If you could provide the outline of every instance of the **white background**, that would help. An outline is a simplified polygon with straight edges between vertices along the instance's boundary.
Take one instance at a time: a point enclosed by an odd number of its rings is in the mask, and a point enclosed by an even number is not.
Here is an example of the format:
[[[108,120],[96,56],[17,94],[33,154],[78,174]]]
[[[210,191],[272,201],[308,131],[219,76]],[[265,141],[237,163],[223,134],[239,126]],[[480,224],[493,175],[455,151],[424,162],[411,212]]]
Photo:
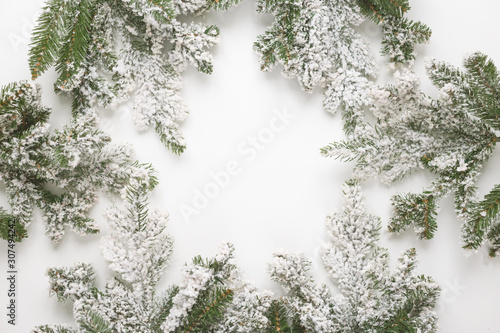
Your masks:
[[[184,74],[184,95],[192,113],[181,126],[189,147],[180,158],[166,150],[153,132],[137,133],[133,127],[129,109],[125,106],[114,112],[101,112],[103,130],[107,130],[115,141],[133,142],[139,160],[152,163],[159,172],[160,185],[152,195],[151,206],[167,210],[171,217],[167,230],[175,239],[174,255],[160,287],[179,282],[181,266],[195,255],[211,256],[216,253],[219,244],[225,240],[235,243],[237,263],[260,288],[281,292],[268,276],[266,266],[277,248],[300,251],[313,260],[314,268],[312,272],[319,282],[329,282],[318,255],[321,244],[326,241],[324,223],[326,214],[340,209],[341,184],[349,178],[353,165],[321,157],[318,148],[343,138],[341,118],[322,111],[322,96],[320,91],[308,94],[301,91],[297,82],[282,77],[279,68],[270,73],[262,73],[251,45],[272,21],[272,17],[256,15],[254,1],[246,0],[230,12],[207,15],[204,20],[221,28],[222,43],[212,50],[215,58],[214,75],[208,76],[191,69]],[[417,272],[433,276],[443,287],[443,293],[437,309],[441,332],[500,332],[500,259],[488,259],[485,249],[468,255],[460,247],[460,223],[455,217],[451,198],[444,199],[438,218],[439,228],[433,241],[418,241],[412,230],[398,236],[390,235],[385,227],[391,214],[390,197],[397,192],[420,191],[432,178],[428,173],[420,172],[390,187],[373,180],[364,184],[369,212],[381,216],[383,225],[382,244],[390,249],[393,262],[399,253],[410,247],[417,247],[420,263]],[[71,306],[49,297],[46,269],[51,266],[69,266],[78,261],[88,261],[96,266],[100,288],[110,274],[98,248],[100,235],[80,237],[70,232],[59,245],[54,246],[45,235],[39,211],[28,231],[30,237],[18,246],[18,311],[16,328],[6,324],[6,243],[0,242],[0,326],[0,332],[28,332],[34,325],[72,322]],[[466,1],[440,0],[413,0],[410,17],[427,23],[433,30],[431,43],[418,48],[419,56],[414,67],[423,79],[424,90],[435,97],[436,92],[424,75],[424,58],[432,56],[459,66],[465,53],[479,50],[489,55],[500,66],[500,46],[498,42],[500,3],[494,0]],[[27,62],[28,39],[42,1],[2,1],[0,7],[0,85],[30,78]],[[192,205],[197,188],[201,191],[211,181],[210,173],[223,171],[230,160],[237,160],[242,170],[197,214],[186,221],[179,210],[183,204]],[[296,117],[250,161],[237,148],[267,128],[275,112],[285,109]],[[56,129],[69,120],[70,102],[52,93],[53,71],[39,79],[44,88],[44,103],[54,108],[51,121]],[[486,167],[478,185],[481,196],[500,181],[498,150]],[[367,23],[358,30],[371,42],[374,54],[379,51],[380,29]],[[90,214],[100,222],[104,235],[108,230],[101,213],[111,202],[105,196]],[[381,82],[387,82],[388,72],[380,58]],[[5,205],[5,191],[0,184],[0,202]]]

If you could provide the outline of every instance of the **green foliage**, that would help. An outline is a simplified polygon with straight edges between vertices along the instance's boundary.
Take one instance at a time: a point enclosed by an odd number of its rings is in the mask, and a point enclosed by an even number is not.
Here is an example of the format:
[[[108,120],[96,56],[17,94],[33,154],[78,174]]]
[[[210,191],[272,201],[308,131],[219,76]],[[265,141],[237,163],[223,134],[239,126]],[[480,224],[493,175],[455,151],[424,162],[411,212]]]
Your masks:
[[[73,87],[79,82],[74,82],[75,79],[78,80],[84,70],[83,66],[87,56],[90,45],[91,18],[93,15],[92,0],[80,0],[76,2],[71,1],[67,3],[64,23],[66,23],[66,34],[62,36],[62,42],[57,63],[56,69],[60,76],[55,85],[60,86],[65,90],[67,86]],[[60,32],[56,30],[49,32],[56,35]],[[37,55],[31,52],[31,58]],[[47,64],[42,63],[43,67],[48,67]]]
[[[491,243],[490,255],[496,255],[497,247],[495,244],[500,234],[498,234],[498,227],[494,228],[491,228],[492,224],[498,224],[500,216],[500,185],[497,184],[481,201],[471,204],[469,218],[463,226],[463,231],[472,236],[467,238],[466,242],[463,246],[468,249],[472,248],[476,249],[482,245],[486,237]]]
[[[324,89],[325,98],[323,103],[325,110],[333,113],[340,109],[345,122],[344,131],[352,134],[363,115],[367,91],[370,85],[370,80],[377,76],[376,66],[368,45],[354,27],[362,24],[363,18],[355,1],[334,0],[330,1],[322,0],[295,0],[291,1],[271,0],[258,0],[257,11],[263,14],[272,14],[276,20],[265,32],[257,37],[254,48],[260,57],[261,70],[269,71],[279,64],[283,67],[282,74],[288,78],[296,78],[304,91],[311,92],[317,87]]]
[[[77,331],[70,327],[65,326],[61,325],[55,325],[51,326],[47,325],[42,325],[44,326],[38,326],[30,332],[35,333],[77,333]]]
[[[80,263],[71,268],[53,268],[49,269],[47,274],[52,282],[51,284],[50,291],[51,296],[56,296],[59,302],[73,301],[76,299],[81,297],[90,290],[92,290],[96,281],[94,269],[89,265],[84,263]],[[72,293],[67,292],[68,290],[77,285],[81,286],[80,290]]]
[[[151,331],[155,333],[159,333],[163,332],[161,327],[163,323],[166,319],[172,308],[173,304],[173,299],[179,292],[179,286],[173,286],[168,289],[163,297],[155,304],[156,312],[153,316],[151,323]]]
[[[180,327],[179,332],[208,332],[224,318],[224,311],[231,303],[233,299],[233,291],[229,289],[225,290],[219,287],[217,287],[212,290],[207,290],[200,295],[196,304],[192,309],[188,316],[186,317],[184,325]]]
[[[400,256],[394,270],[390,269],[388,251],[377,244],[380,238],[380,219],[368,214],[364,206],[364,201],[358,182],[350,181],[344,185],[344,210],[327,218],[330,241],[323,248],[322,258],[326,269],[338,289],[337,296],[325,285],[317,284],[308,271],[312,263],[300,254],[277,253],[270,267],[271,277],[283,287],[285,294],[280,300],[273,303],[267,314],[271,326],[267,332],[381,332],[437,332],[436,319],[433,309],[439,295],[440,289],[431,278],[416,275],[416,249],[409,249]]]
[[[475,53],[465,58],[464,62],[465,72],[452,66],[445,64],[433,65],[428,71],[429,76],[433,82],[437,87],[442,88],[448,85],[453,85],[459,89],[455,92],[450,93],[450,97],[454,104],[459,105],[467,110],[470,116],[475,116],[479,118],[480,122],[490,126],[495,130],[500,130],[500,74],[493,61],[483,54],[479,53]],[[488,132],[484,134],[491,136],[490,146],[494,146],[497,141],[497,137]],[[486,126],[484,130],[489,130]]]
[[[496,222],[489,229],[489,231],[487,235],[487,240],[488,238],[490,245],[489,254],[492,258],[493,257],[497,256],[499,251],[500,251],[500,223]]]
[[[437,211],[436,201],[431,192],[425,192],[422,194],[414,194],[398,195],[394,197],[392,203],[395,209],[395,217],[392,218],[389,224],[389,230],[393,232],[399,232],[407,228],[409,225],[414,224],[416,228],[419,238],[426,239],[432,239],[437,228],[437,223],[436,219]]]
[[[285,2],[277,1],[259,1],[257,5],[257,11],[260,13],[273,13],[276,17],[276,23],[264,34],[259,36],[254,46],[261,54],[261,70],[265,71],[269,70],[276,65],[276,60],[288,65],[289,59],[298,57],[298,53],[299,49],[295,47],[297,33],[293,31],[300,26],[303,7],[301,1],[289,1]]]
[[[240,0],[207,0],[208,8],[211,9],[220,11],[224,11],[228,10],[237,5],[242,1]]]
[[[84,310],[84,314],[79,320],[79,325],[82,331],[86,333],[113,333],[108,322],[99,314],[93,310],[89,310],[86,314]]]
[[[233,0],[204,1],[140,0],[123,1],[119,0],[48,0],[33,32],[29,61],[32,78],[36,79],[49,68],[54,65],[59,76],[55,84],[55,92],[71,96],[73,101],[72,108],[74,119],[86,114],[96,107],[111,108],[124,101],[134,98],[134,119],[139,130],[154,128],[165,146],[176,154],[182,153],[186,146],[177,125],[187,114],[187,107],[182,101],[180,91],[182,84],[181,73],[190,63],[202,73],[212,73],[212,59],[208,51],[217,41],[219,32],[217,27],[194,23],[187,25],[176,18],[182,12],[199,14],[211,9],[225,10],[238,2]],[[171,44],[171,48],[166,49],[165,40]]]
[[[98,191],[116,193],[126,186],[132,176],[141,169],[151,172],[146,166],[132,163],[130,147],[122,145],[111,145],[110,138],[95,128],[95,115],[90,113],[57,131],[50,132],[48,121],[51,110],[42,105],[40,99],[40,87],[21,82],[3,87],[0,94],[0,175],[5,182],[6,190],[12,211],[8,213],[1,209],[0,237],[6,238],[8,218],[16,219],[16,241],[27,236],[26,227],[31,221],[34,206],[43,210],[47,233],[55,243],[62,238],[66,226],[81,234],[96,233],[99,229],[88,216],[88,210],[95,204]]]
[[[38,24],[34,29],[32,33],[32,39],[29,57],[29,65],[32,75],[32,79],[36,79],[40,74],[44,72],[54,64],[59,56],[62,45],[62,37],[61,35],[64,30],[63,12],[67,2],[63,0],[54,0],[49,3],[42,9],[42,13],[38,20]]]
[[[426,312],[435,306],[439,292],[439,288],[427,288],[426,284],[432,285],[435,282],[430,278],[422,275],[417,277],[417,285],[410,287],[410,281],[403,281],[404,289],[403,296],[404,302],[401,302],[388,318],[383,318],[380,324],[373,328],[375,332],[386,333],[415,333],[419,332],[418,327],[423,323],[421,319],[426,317]],[[412,248],[408,250],[399,258],[398,263],[401,267],[399,269],[403,276],[410,274],[414,271],[416,263],[416,250]],[[388,285],[395,284],[397,280],[393,277],[389,278],[389,282],[372,275],[376,286],[390,298],[394,290]],[[437,327],[427,328],[435,331]]]
[[[279,332],[288,333],[303,333],[308,331],[303,327],[300,324],[298,316],[293,313],[293,310],[289,309],[283,299],[279,299],[277,300],[273,300],[270,307],[267,312],[266,315],[269,321],[267,329],[264,333],[281,333]]]
[[[455,210],[459,218],[465,221],[462,230],[464,248],[477,249],[488,240],[492,246],[490,254],[495,256],[498,246],[498,229],[500,189],[497,184],[481,201],[477,197],[476,183],[483,167],[493,153],[499,139],[498,134],[500,127],[500,74],[493,62],[480,52],[465,57],[463,70],[440,61],[432,60],[427,65],[428,76],[440,90],[439,98],[434,99],[422,94],[419,81],[413,73],[406,71],[397,73],[396,85],[372,89],[373,111],[377,119],[375,128],[368,126],[358,133],[357,137],[332,144],[322,149],[322,154],[348,161],[356,161],[355,177],[360,179],[378,175],[383,182],[390,183],[400,179],[418,169],[427,169],[438,177],[420,194],[400,194],[393,198],[395,214],[390,223],[390,231],[398,232],[413,224],[419,237],[426,239],[432,238],[437,227],[436,217],[439,201],[449,193],[454,193]]]
[[[415,45],[427,42],[431,36],[431,29],[421,22],[415,22],[403,17],[410,9],[409,0],[356,0],[361,9],[362,14],[370,20],[377,24],[382,24],[384,35],[382,43],[383,47],[382,54],[389,56],[392,63],[406,63],[415,60]]]
[[[19,218],[7,213],[4,209],[0,208],[0,239],[11,240],[15,242],[19,242],[23,240],[21,239],[27,238],[27,231],[24,226],[24,225],[20,223]]]
[[[83,333],[139,332],[143,333],[178,332],[211,332],[226,319],[227,309],[232,305],[234,292],[230,286],[236,273],[232,260],[233,247],[229,244],[225,244],[217,256],[209,259],[194,257],[192,265],[186,265],[183,272],[184,280],[181,285],[171,287],[163,294],[157,295],[157,285],[171,253],[173,241],[164,233],[166,215],[158,211],[148,212],[145,198],[150,190],[150,182],[155,180],[132,182],[127,192],[125,208],[120,210],[115,207],[109,208],[107,215],[112,233],[103,239],[102,246],[104,256],[109,262],[109,267],[117,273],[117,277],[109,281],[103,291],[98,290],[93,267],[82,262],[72,267],[51,268],[49,272],[51,295],[55,295],[60,302],[72,302],[77,328],[74,332]],[[42,326],[37,328],[38,332],[57,330],[59,326]]]

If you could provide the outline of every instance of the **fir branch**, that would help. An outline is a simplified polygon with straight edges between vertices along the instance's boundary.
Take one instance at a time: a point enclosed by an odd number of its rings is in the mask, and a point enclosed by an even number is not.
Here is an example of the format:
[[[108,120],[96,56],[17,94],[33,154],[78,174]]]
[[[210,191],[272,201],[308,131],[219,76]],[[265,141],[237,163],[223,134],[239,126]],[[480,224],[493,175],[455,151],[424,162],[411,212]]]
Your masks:
[[[213,291],[209,292],[202,296],[187,318],[184,327],[180,328],[180,332],[207,332],[223,318],[223,312],[232,301],[234,292],[229,289],[225,290],[221,288],[217,288]]]
[[[414,224],[419,238],[424,239],[432,239],[437,228],[437,224],[436,217],[437,213],[436,198],[431,193],[425,192],[419,195],[415,194],[399,195],[393,197],[392,202],[395,209],[394,217],[391,220],[388,227],[389,231],[394,232],[400,232],[407,228],[409,225]]]
[[[396,85],[373,88],[371,92],[373,103],[372,110],[377,120],[375,128],[368,126],[359,129],[355,138],[331,144],[322,150],[323,155],[357,163],[353,176],[360,180],[377,175],[384,183],[391,183],[419,169],[427,169],[438,177],[420,194],[399,195],[393,198],[395,214],[390,223],[390,230],[396,232],[403,230],[410,224],[414,224],[419,237],[426,239],[432,238],[437,227],[436,216],[440,199],[449,193],[454,193],[456,214],[459,218],[467,221],[462,228],[463,248],[476,249],[489,239],[495,245],[498,239],[490,229],[495,227],[499,217],[498,197],[498,185],[481,201],[477,200],[476,183],[483,166],[493,154],[498,141],[496,116],[500,103],[498,94],[500,75],[493,62],[481,53],[475,53],[464,58],[465,71],[440,61],[432,60],[427,65],[428,75],[441,92],[436,100],[423,94],[418,80],[414,73],[406,70],[396,73]],[[492,248],[492,254],[497,252]]]
[[[472,205],[469,209],[469,220],[463,225],[463,230],[467,237],[463,246],[465,249],[476,249],[482,245],[485,240],[485,235],[492,225],[498,220],[500,211],[500,185],[497,184],[484,198],[484,199]],[[493,230],[493,234],[489,233],[487,238],[493,240],[497,238]]]
[[[405,64],[413,61],[416,57],[415,48],[416,44],[422,44],[428,42],[432,34],[431,29],[423,23],[411,21],[406,18],[395,18],[391,17],[384,21],[383,27],[384,37],[382,43],[382,54],[389,56],[391,62]]]
[[[382,24],[384,35],[382,43],[383,47],[382,54],[389,56],[391,62],[405,64],[415,60],[415,45],[425,43],[431,38],[431,29],[421,22],[415,22],[403,17],[410,9],[409,0],[356,0],[361,9],[361,13],[370,20],[377,24]]]
[[[495,222],[490,228],[487,235],[487,239],[489,240],[489,253],[490,257],[494,257],[498,255],[498,253],[500,250],[500,222]]]
[[[7,214],[16,220],[17,239],[27,236],[25,226],[30,223],[34,207],[39,207],[43,212],[47,235],[55,242],[61,241],[66,226],[81,234],[96,233],[99,229],[88,216],[88,210],[96,203],[98,191],[117,193],[125,187],[132,177],[143,177],[141,168],[148,168],[131,162],[132,151],[129,146],[110,144],[110,138],[95,128],[95,115],[89,112],[86,116],[75,120],[60,130],[50,132],[48,121],[51,110],[41,105],[39,85],[32,86],[24,82],[20,82],[3,87],[0,94],[0,175],[6,182],[6,191],[12,211]],[[48,183],[64,191],[60,194],[46,188]]]
[[[57,63],[56,70],[61,74],[55,85],[62,90],[69,90],[78,84],[84,71],[83,64],[86,59],[91,38],[90,34],[91,26],[91,21],[93,14],[93,9],[91,0],[80,0],[75,3],[71,1],[68,5],[68,15],[74,15],[75,17],[70,25],[66,35],[62,37],[62,45]]]
[[[35,328],[30,332],[34,333],[78,333],[77,331],[72,328],[68,326],[62,325],[42,325],[44,326],[39,326]]]
[[[38,24],[33,31],[31,41],[29,53],[29,64],[33,81],[56,62],[59,53],[62,46],[63,16],[62,14],[65,9],[66,1],[62,0],[53,0],[44,7],[38,20]]]
[[[51,293],[57,297],[59,301],[69,301],[73,303],[73,311],[77,325],[75,332],[82,333],[97,332],[101,333],[110,332],[122,333],[129,332],[154,333],[165,332],[211,332],[220,328],[223,323],[232,322],[234,312],[254,303],[252,310],[261,313],[268,309],[260,302],[251,301],[259,298],[259,293],[247,288],[239,279],[232,263],[233,247],[229,244],[223,245],[219,254],[210,260],[196,257],[191,265],[187,265],[184,271],[184,282],[180,285],[171,287],[160,297],[156,296],[157,284],[163,272],[171,252],[172,241],[164,232],[167,216],[159,211],[148,212],[144,199],[149,191],[150,180],[142,176],[131,183],[124,208],[111,207],[107,212],[108,221],[111,228],[111,234],[103,238],[102,250],[111,270],[117,273],[117,277],[108,282],[104,291],[99,291],[96,286],[93,268],[87,264],[78,264],[71,268],[53,268],[49,270]],[[262,323],[253,323],[247,322],[246,327],[260,327]],[[34,330],[41,333],[47,326],[40,326]],[[239,314],[251,318],[251,314]],[[230,332],[242,332],[235,330]]]
[[[157,333],[161,333],[162,331],[161,327],[164,321],[165,321],[171,310],[173,305],[173,299],[179,292],[179,286],[173,286],[166,292],[164,297],[161,298],[161,301],[157,302],[156,307],[157,310],[153,317],[151,327],[151,332]]]
[[[78,321],[79,326],[83,332],[88,333],[111,333],[113,332],[110,327],[110,324],[98,313],[90,309],[87,311],[83,310],[83,315]]]
[[[23,240],[21,239],[27,238],[27,231],[24,226],[17,217],[7,213],[4,209],[0,208],[0,238],[7,240],[12,240],[15,242],[19,242]]]
[[[293,315],[293,311],[287,308],[285,300],[279,299],[273,301],[266,314],[269,321],[267,330],[264,332],[267,333],[281,332],[292,333],[300,333],[307,332],[307,330],[301,326],[298,317]]]
[[[177,18],[182,12],[199,14],[211,9],[222,10],[227,9],[239,1],[233,0],[218,1],[216,5],[210,1],[134,0],[130,1],[112,0],[99,1],[89,0],[47,0],[47,4],[34,30],[30,52],[30,67],[34,79],[54,64],[59,76],[54,88],[57,93],[69,95],[72,99],[72,112],[75,119],[87,116],[96,107],[112,107],[135,96],[135,117],[137,130],[143,130],[152,127],[157,131],[163,144],[176,154],[182,153],[186,146],[177,125],[187,114],[187,108],[179,94],[182,83],[181,73],[190,64],[202,72],[211,73],[213,69],[212,58],[208,50],[218,42],[218,28],[197,23],[186,25]],[[164,51],[165,41],[169,41],[173,48]]]
[[[485,55],[477,53],[465,59],[464,66],[470,76],[471,90],[469,94],[473,96],[480,102],[479,107],[471,110],[479,117],[497,130],[500,130],[500,74],[492,60]],[[497,138],[495,137],[492,139],[496,142]]]
[[[174,15],[173,1],[169,0],[132,0],[130,1],[126,1],[128,7],[132,9],[135,14],[142,17],[150,15],[154,18],[156,22],[164,24],[170,23],[171,19]]]
[[[284,287],[285,295],[280,302],[285,306],[280,309],[280,304],[274,302],[268,313],[270,324],[269,332],[276,332],[285,327],[274,329],[279,318],[280,326],[284,323],[295,324],[286,327],[285,332],[436,332],[436,318],[432,310],[436,303],[439,293],[439,287],[430,278],[415,275],[416,261],[416,252],[413,248],[405,252],[399,259],[394,272],[390,272],[388,252],[377,245],[379,238],[380,220],[366,213],[364,202],[358,183],[350,180],[343,188],[344,194],[344,212],[330,216],[327,220],[331,242],[324,248],[323,259],[326,268],[332,278],[337,285],[341,295],[333,296],[325,286],[317,286],[307,272],[307,261],[300,255],[277,253],[270,268],[273,279]]]
[[[309,92],[318,87],[325,90],[324,109],[332,113],[341,108],[345,124],[344,129],[349,133],[353,133],[363,113],[370,81],[376,76],[376,66],[367,44],[353,27],[359,25],[363,20],[360,10],[354,1],[328,1],[320,0],[283,2],[278,0],[259,0],[257,6],[257,12],[264,14],[272,14],[275,18],[274,24],[258,37],[253,47],[260,56],[261,70],[268,71],[279,64],[283,66],[283,75],[288,78],[297,78],[303,90]]]

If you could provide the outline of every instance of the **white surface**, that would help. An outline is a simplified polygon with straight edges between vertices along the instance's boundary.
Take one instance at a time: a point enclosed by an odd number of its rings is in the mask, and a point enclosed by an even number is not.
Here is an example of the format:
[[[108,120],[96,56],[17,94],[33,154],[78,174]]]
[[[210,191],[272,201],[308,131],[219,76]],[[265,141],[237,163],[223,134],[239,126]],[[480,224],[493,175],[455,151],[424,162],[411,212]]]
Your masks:
[[[196,255],[212,256],[223,239],[236,245],[237,263],[260,288],[281,291],[268,277],[266,266],[276,248],[302,252],[314,262],[314,274],[321,283],[329,281],[319,259],[318,250],[325,237],[324,219],[327,214],[340,208],[340,185],[349,178],[352,165],[321,157],[318,148],[343,137],[341,118],[322,111],[320,91],[309,94],[302,92],[297,82],[283,78],[278,67],[271,73],[262,73],[252,47],[254,40],[272,21],[272,17],[256,15],[254,1],[247,0],[228,13],[217,13],[206,17],[207,22],[221,27],[222,43],[214,49],[215,60],[214,75],[208,76],[190,69],[185,75],[184,95],[192,113],[182,126],[189,147],[182,156],[176,157],[165,149],[152,131],[140,135],[134,130],[126,106],[119,111],[102,114],[102,125],[116,141],[131,141],[135,146],[139,160],[152,163],[159,172],[160,183],[151,200],[151,205],[165,209],[172,215],[167,231],[175,238],[174,255],[161,287],[179,281],[181,265]],[[433,276],[444,288],[438,308],[441,332],[500,332],[500,283],[500,259],[488,259],[484,249],[469,256],[459,247],[460,225],[453,212],[452,199],[442,201],[437,234],[432,241],[418,241],[411,231],[399,236],[390,235],[383,229],[382,244],[391,250],[392,259],[408,247],[416,246],[420,260],[419,272]],[[0,241],[0,305],[0,332],[27,332],[36,324],[72,322],[71,307],[48,297],[48,280],[45,274],[47,267],[61,265],[68,266],[77,261],[87,261],[95,264],[101,288],[109,274],[98,246],[100,236],[79,237],[69,232],[60,245],[54,247],[43,233],[39,211],[29,229],[30,238],[17,246],[19,271],[17,327],[6,326],[6,243]],[[423,73],[423,57],[435,57],[461,66],[463,53],[479,50],[489,55],[500,66],[500,47],[498,40],[500,3],[496,1],[413,0],[410,16],[426,23],[434,30],[431,44],[420,47],[416,69],[423,79],[426,92],[435,93]],[[0,1],[0,84],[30,78],[27,62],[27,44],[31,28],[42,1],[4,1]],[[369,211],[382,217],[385,226],[391,214],[390,196],[400,191],[419,191],[432,177],[421,172],[389,188],[374,180],[364,184]],[[186,221],[179,210],[183,204],[192,204],[197,189],[202,191],[211,181],[210,174],[220,172],[233,160],[239,164],[240,170],[199,213]],[[286,109],[295,118],[251,159],[247,142],[250,136],[264,136],[275,113]],[[52,93],[53,73],[47,73],[40,81],[44,87],[44,103],[54,108],[52,121],[56,128],[69,119],[69,102]],[[479,184],[481,196],[500,181],[500,174],[494,166],[500,165],[500,155],[498,151],[487,166]],[[371,38],[374,51],[378,54],[380,34],[378,28],[368,24],[359,30]],[[100,212],[111,203],[106,197],[91,212],[107,233],[107,228]],[[5,195],[0,189],[1,203],[5,205]]]

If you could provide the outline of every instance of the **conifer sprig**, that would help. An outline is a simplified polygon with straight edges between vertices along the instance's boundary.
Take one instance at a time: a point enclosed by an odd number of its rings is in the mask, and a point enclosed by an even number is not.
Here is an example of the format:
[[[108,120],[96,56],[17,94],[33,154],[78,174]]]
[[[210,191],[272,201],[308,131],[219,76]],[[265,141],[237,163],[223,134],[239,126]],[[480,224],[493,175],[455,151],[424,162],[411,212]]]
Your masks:
[[[443,62],[432,60],[427,64],[427,72],[432,81],[441,91],[438,99],[432,99],[421,92],[419,80],[409,71],[398,72],[396,85],[372,89],[373,112],[377,119],[375,128],[367,127],[357,133],[357,137],[346,141],[334,143],[322,149],[322,154],[345,160],[356,160],[355,178],[362,179],[377,175],[383,182],[390,183],[404,177],[416,169],[427,169],[438,177],[420,194],[400,194],[393,198],[395,214],[390,223],[390,230],[398,233],[413,223],[419,237],[425,239],[432,238],[437,228],[436,217],[440,199],[450,193],[454,193],[455,210],[459,218],[466,221],[462,228],[463,246],[468,249],[477,249],[488,240],[492,246],[490,254],[495,255],[498,249],[499,189],[497,184],[481,201],[477,197],[475,185],[483,166],[494,152],[498,141],[500,97],[500,74],[493,62],[485,54],[475,53],[465,57],[463,70]]]
[[[145,333],[186,332],[222,332],[231,327],[237,312],[240,320],[238,327],[249,328],[248,332],[265,324],[264,312],[268,309],[269,296],[259,293],[251,286],[240,279],[232,260],[234,250],[231,244],[223,244],[218,255],[210,259],[194,258],[192,263],[184,267],[183,273],[184,279],[180,285],[171,287],[165,293],[158,293],[157,284],[165,269],[172,250],[172,239],[164,233],[167,215],[157,210],[149,212],[146,202],[151,183],[138,179],[128,187],[124,209],[113,207],[108,210],[107,216],[112,232],[102,240],[103,255],[109,263],[109,268],[118,275],[110,280],[103,291],[97,290],[95,272],[90,264],[81,263],[69,268],[53,268],[49,270],[51,293],[57,297],[60,302],[73,302],[73,311],[77,327],[54,325],[46,325],[35,328],[33,333],[72,332],[78,333],[137,332]],[[240,311],[246,307],[251,307],[255,314]],[[229,332],[245,332],[237,328]]]
[[[415,275],[416,251],[412,249],[405,251],[401,256],[394,272],[390,272],[388,254],[386,250],[378,246],[380,223],[379,219],[367,214],[359,185],[350,180],[344,187],[344,212],[328,217],[327,221],[331,243],[324,247],[323,259],[325,266],[341,293],[336,296],[325,286],[316,285],[308,273],[310,262],[302,256],[297,254],[277,253],[270,267],[272,278],[284,288],[285,296],[273,302],[267,314],[271,324],[267,332],[318,332],[436,332],[436,317],[432,310],[436,303],[440,288],[428,277]]]
[[[383,45],[382,54],[389,56],[391,62],[405,64],[415,60],[415,46],[419,44],[425,43],[431,38],[431,29],[421,22],[415,22],[403,17],[410,9],[409,0],[356,0],[361,9],[361,13],[370,20],[377,24],[382,25],[384,34],[382,44]]]
[[[187,25],[176,18],[181,12],[200,14],[211,9],[227,9],[238,2],[234,0],[214,2],[208,1],[136,0],[129,1],[113,0],[48,0],[33,32],[29,61],[33,80],[37,78],[50,67],[55,66],[59,76],[55,84],[56,92],[69,95],[72,99],[73,116],[77,118],[85,114],[94,107],[114,107],[119,103],[133,99],[134,119],[138,130],[155,129],[164,145],[176,154],[180,154],[186,147],[177,124],[187,116],[187,109],[180,94],[182,82],[180,73],[190,64],[205,73],[212,73],[212,56],[207,51],[218,42],[218,31],[216,27],[195,23]],[[171,44],[171,48],[165,49],[166,40]]]
[[[62,44],[63,21],[63,11],[67,1],[61,0],[54,0],[46,5],[42,10],[42,13],[38,20],[39,25],[33,29],[31,47],[29,57],[29,66],[31,70],[32,79],[35,79],[53,65],[58,57]]]
[[[61,240],[67,226],[79,234],[97,233],[99,228],[88,216],[88,211],[97,200],[97,194],[100,190],[116,193],[123,189],[132,177],[141,177],[148,172],[146,167],[132,163],[132,152],[129,146],[112,144],[109,137],[95,128],[95,115],[90,112],[84,117],[74,121],[63,129],[51,132],[48,122],[50,109],[43,106],[40,99],[40,87],[21,82],[2,87],[0,95],[0,177],[4,180],[11,210],[8,214],[5,209],[0,209],[0,236],[6,240],[9,220],[14,220],[17,241],[28,236],[26,228],[31,221],[34,206],[43,210],[47,235],[55,242]],[[50,186],[55,186],[58,190],[49,190]]]
[[[265,14],[272,14],[275,18],[273,25],[256,39],[254,47],[260,57],[261,70],[269,71],[278,64],[283,65],[283,75],[289,78],[297,78],[303,90],[310,92],[316,87],[325,89],[324,108],[330,112],[342,111],[346,134],[354,134],[357,126],[362,125],[365,108],[369,103],[368,92],[377,73],[375,62],[367,44],[360,34],[355,31],[355,27],[360,25],[366,18],[383,25],[384,32],[383,47],[383,54],[389,55],[391,62],[408,64],[415,58],[414,48],[416,44],[425,42],[430,38],[431,30],[423,24],[405,19],[404,14],[409,8],[408,1],[380,0],[295,0],[291,1],[269,0],[260,0],[257,5],[257,12]]]
[[[109,281],[102,292],[95,287],[96,277],[91,265],[80,263],[71,268],[53,268],[49,270],[51,292],[60,302],[72,302],[77,327],[73,329],[68,326],[48,325],[37,327],[33,333],[73,332],[78,333],[100,332],[183,333],[187,332],[240,333],[260,333],[283,332],[295,333],[314,332],[320,333],[369,331],[378,332],[436,332],[436,319],[432,310],[440,290],[430,278],[415,275],[416,251],[411,248],[401,256],[394,272],[390,272],[387,251],[377,246],[379,236],[379,220],[365,212],[359,185],[352,181],[345,185],[344,212],[327,218],[331,243],[324,248],[323,258],[326,268],[340,289],[341,295],[336,296],[325,286],[317,285],[308,273],[311,263],[302,256],[280,252],[275,254],[273,262],[269,266],[271,277],[284,288],[285,296],[272,301],[270,293],[257,291],[250,283],[244,282],[232,261],[234,249],[231,244],[223,244],[218,255],[210,259],[195,257],[191,264],[184,266],[182,283],[159,294],[156,287],[171,253],[172,241],[164,232],[166,216],[158,211],[147,213],[147,206],[143,204],[149,190],[142,182],[131,183],[124,209],[111,208],[107,215],[112,233],[103,239],[102,246],[104,256],[117,276]]]

